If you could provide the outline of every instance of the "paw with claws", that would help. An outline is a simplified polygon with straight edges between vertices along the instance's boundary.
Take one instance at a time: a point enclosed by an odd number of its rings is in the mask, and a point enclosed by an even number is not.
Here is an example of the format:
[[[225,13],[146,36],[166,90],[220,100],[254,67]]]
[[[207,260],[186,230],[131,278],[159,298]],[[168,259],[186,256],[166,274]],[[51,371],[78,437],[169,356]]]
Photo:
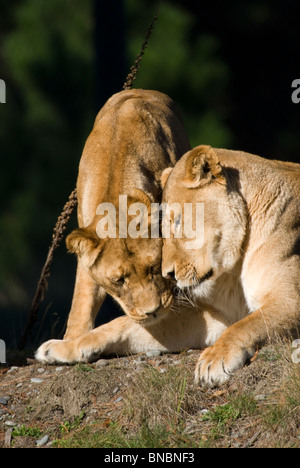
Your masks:
[[[195,383],[203,385],[203,386],[212,387],[221,385],[227,381],[235,371],[242,368],[251,355],[245,348],[233,343],[226,342],[220,338],[214,345],[208,348],[201,354],[196,367],[195,376]]]

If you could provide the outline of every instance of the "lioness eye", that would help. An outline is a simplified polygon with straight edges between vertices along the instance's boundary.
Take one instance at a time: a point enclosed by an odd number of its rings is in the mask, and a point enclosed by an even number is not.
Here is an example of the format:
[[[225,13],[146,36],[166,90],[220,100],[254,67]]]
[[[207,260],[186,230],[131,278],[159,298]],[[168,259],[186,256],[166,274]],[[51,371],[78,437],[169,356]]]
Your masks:
[[[159,264],[153,265],[148,268],[147,271],[148,276],[150,276],[152,278],[159,273],[160,269],[160,262]]]

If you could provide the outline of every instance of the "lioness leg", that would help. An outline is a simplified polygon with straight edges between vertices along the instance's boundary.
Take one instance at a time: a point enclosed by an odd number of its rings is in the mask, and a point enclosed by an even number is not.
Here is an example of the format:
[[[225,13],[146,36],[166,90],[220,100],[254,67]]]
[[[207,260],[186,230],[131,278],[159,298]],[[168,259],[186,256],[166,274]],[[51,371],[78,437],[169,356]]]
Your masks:
[[[134,354],[152,350],[176,352],[184,349],[195,348],[202,348],[212,343],[222,332],[226,328],[226,324],[215,314],[187,307],[180,313],[171,310],[164,318],[146,327],[134,321],[128,316],[119,317],[106,324],[101,326],[74,340],[51,340],[45,343],[37,350],[36,359],[46,363],[62,363],[88,362],[94,360],[101,355],[115,354],[120,355]]]
[[[36,359],[45,363],[64,363],[87,362],[92,361],[101,355],[115,354],[120,355],[132,354],[155,349],[163,351],[167,349],[162,345],[143,327],[125,315],[117,318],[106,324],[96,328],[88,333],[76,339],[70,340],[51,340],[45,343],[37,350]]]
[[[249,358],[254,355],[259,346],[271,339],[277,334],[295,329],[299,322],[300,310],[300,305],[290,304],[277,304],[271,301],[259,309],[238,322],[232,325],[222,333],[221,337],[212,346],[208,348],[201,354],[196,368],[195,377],[195,381],[210,386],[220,385],[229,379],[232,373],[243,366]]]
[[[69,315],[66,332],[64,338],[66,340],[71,340],[79,337],[87,333],[93,329],[96,316],[106,296],[106,292],[94,281],[83,267],[79,260],[77,269],[76,278],[71,310]]]

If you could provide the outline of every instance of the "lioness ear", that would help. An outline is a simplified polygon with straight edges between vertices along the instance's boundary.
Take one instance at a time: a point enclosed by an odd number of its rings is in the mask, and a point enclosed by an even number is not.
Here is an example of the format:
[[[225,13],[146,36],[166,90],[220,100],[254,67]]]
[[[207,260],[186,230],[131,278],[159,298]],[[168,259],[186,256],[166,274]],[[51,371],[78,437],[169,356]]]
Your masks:
[[[161,186],[163,190],[169,177],[173,169],[173,167],[169,167],[163,170],[161,177]]]
[[[187,159],[186,164],[186,175],[183,182],[187,188],[197,188],[215,180],[218,179],[218,182],[223,182],[224,184],[225,180],[222,174],[222,168],[216,153],[210,146],[201,145],[193,149],[190,153]]]
[[[80,228],[75,230],[68,235],[66,239],[66,243],[68,251],[76,254],[80,257],[85,257],[87,263],[92,264],[100,252],[101,248],[101,240],[94,231],[84,228]]]
[[[128,202],[128,206],[134,203],[143,203],[147,208],[149,213],[151,210],[151,201],[148,195],[140,189],[134,187],[130,192],[127,197]]]

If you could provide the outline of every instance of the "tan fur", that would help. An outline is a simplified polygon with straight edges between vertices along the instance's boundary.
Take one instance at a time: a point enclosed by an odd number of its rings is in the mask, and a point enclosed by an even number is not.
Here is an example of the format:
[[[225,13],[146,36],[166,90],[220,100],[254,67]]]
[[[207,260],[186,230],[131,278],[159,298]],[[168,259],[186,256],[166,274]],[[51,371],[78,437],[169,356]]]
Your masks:
[[[172,301],[171,283],[161,277],[161,261],[162,239],[124,238],[114,238],[100,239],[96,232],[97,224],[103,216],[95,214],[100,203],[110,203],[118,210],[119,195],[128,195],[128,205],[137,202],[145,203],[149,207],[152,202],[160,202],[162,194],[160,182],[161,174],[166,167],[173,166],[182,154],[190,148],[188,139],[172,100],[161,92],[140,90],[126,90],[111,97],[99,113],[95,121],[94,127],[86,143],[80,163],[77,185],[78,205],[78,228],[67,237],[68,250],[78,255],[78,266],[74,294],[63,346],[68,340],[72,349],[72,341],[90,332],[93,328],[95,318],[107,294],[111,295],[121,306],[130,319],[142,323],[149,323],[166,312]],[[37,357],[45,362],[55,359],[50,357],[51,343],[46,343],[37,351]],[[63,357],[53,351],[56,360],[61,361]],[[100,344],[96,342],[94,347],[102,349]],[[49,356],[44,355],[46,347]]]
[[[199,250],[186,249],[186,238],[164,240],[162,272],[164,276],[174,275],[178,286],[194,297],[200,311],[214,310],[229,326],[221,335],[214,344],[201,354],[196,370],[195,380],[212,386],[226,381],[233,372],[244,365],[247,359],[253,356],[258,347],[278,333],[291,332],[300,324],[300,289],[299,285],[300,271],[300,165],[268,160],[246,153],[213,148],[206,146],[199,146],[183,156],[172,171],[166,170],[162,178],[165,182],[164,199],[167,203],[204,203],[204,244]]]
[[[182,290],[182,297],[167,306],[152,320],[139,320],[132,314],[118,318],[107,324],[68,340],[51,340],[38,349],[37,358],[44,362],[84,362],[94,360],[99,356],[114,353],[121,355],[151,350],[178,351],[184,348],[199,348],[208,347],[201,355],[196,369],[195,380],[207,385],[222,384],[254,354],[258,347],[278,333],[289,332],[298,326],[300,314],[299,280],[300,266],[299,256],[300,218],[299,196],[300,188],[300,166],[296,164],[271,161],[245,153],[200,146],[184,155],[172,170],[168,167],[161,176],[165,185],[164,200],[169,203],[204,203],[204,244],[200,250],[186,249],[186,239],[164,239],[162,271],[166,277],[174,275],[178,285]],[[84,234],[86,251],[95,259],[95,237],[89,228]],[[97,294],[85,294],[90,311],[98,300],[99,289],[95,280],[90,281]],[[140,245],[141,258],[151,251],[149,239]],[[81,250],[77,234],[74,241],[76,248]],[[140,262],[140,257],[135,255],[135,262]],[[177,214],[173,213],[173,227]]]

